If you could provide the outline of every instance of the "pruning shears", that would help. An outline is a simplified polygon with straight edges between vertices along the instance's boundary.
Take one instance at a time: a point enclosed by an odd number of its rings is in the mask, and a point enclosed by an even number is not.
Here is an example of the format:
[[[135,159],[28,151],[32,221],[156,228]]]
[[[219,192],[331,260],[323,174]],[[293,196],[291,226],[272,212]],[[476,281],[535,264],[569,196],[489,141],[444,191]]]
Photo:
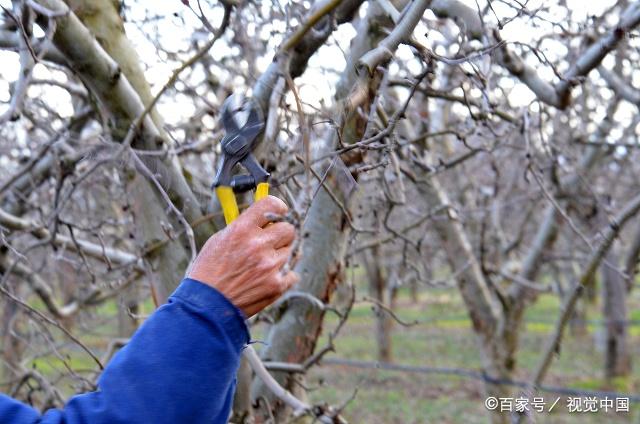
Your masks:
[[[225,135],[221,141],[222,158],[213,185],[224,214],[225,221],[228,225],[239,216],[239,210],[235,194],[245,192],[255,188],[255,202],[269,195],[269,174],[259,163],[251,151],[257,146],[258,137],[265,126],[262,111],[259,105],[251,100],[245,103],[246,108],[235,108],[233,95],[225,100],[221,112],[221,118],[225,131]],[[245,124],[240,127],[236,120],[236,116],[240,110],[248,110],[248,117]],[[239,162],[250,174],[232,175],[233,169]]]

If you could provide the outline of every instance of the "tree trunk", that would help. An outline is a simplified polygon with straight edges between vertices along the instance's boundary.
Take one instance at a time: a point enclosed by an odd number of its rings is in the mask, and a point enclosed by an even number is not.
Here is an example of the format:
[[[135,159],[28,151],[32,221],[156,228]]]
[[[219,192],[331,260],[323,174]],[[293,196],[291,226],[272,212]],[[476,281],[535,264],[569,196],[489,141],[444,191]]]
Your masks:
[[[409,282],[410,297],[411,303],[416,306],[419,302],[418,283],[418,279],[416,278],[412,278]]]
[[[377,360],[384,362],[392,362],[392,343],[391,336],[393,321],[384,307],[391,308],[389,292],[387,285],[388,274],[384,265],[380,247],[376,246],[372,250],[368,256],[366,268],[369,281],[369,294],[376,303],[371,307],[375,315],[375,330],[377,345]]]
[[[136,229],[138,233],[135,238],[142,241],[142,249],[166,238],[161,217],[166,217],[164,206],[158,198],[155,190],[143,176],[132,172],[127,182],[130,201],[132,202],[132,210]],[[187,252],[179,240],[175,239],[151,253],[147,258],[154,276],[150,284],[155,303],[158,305],[163,303],[182,279],[189,263]]]
[[[431,176],[428,181],[418,184],[418,188],[432,209],[444,206],[449,219],[441,218],[433,220],[434,228],[447,255],[447,259],[453,273],[457,273],[457,285],[464,301],[476,336],[484,370],[489,377],[497,380],[510,379],[515,365],[514,355],[516,349],[510,344],[517,341],[506,336],[514,331],[505,327],[512,324],[505,321],[502,310],[483,275],[476,257],[473,252],[463,227],[446,194],[435,176]],[[511,395],[510,387],[487,383],[485,386],[486,396],[507,397]],[[493,411],[490,418],[494,424],[503,424],[509,421],[509,415]]]
[[[618,256],[611,249],[601,267],[602,279],[602,288],[603,316],[605,320],[604,330],[605,334],[604,340],[605,352],[604,375],[607,380],[617,377],[625,377],[629,375],[631,370],[631,359],[627,327],[628,317],[626,303],[626,287],[624,279],[618,269]]]

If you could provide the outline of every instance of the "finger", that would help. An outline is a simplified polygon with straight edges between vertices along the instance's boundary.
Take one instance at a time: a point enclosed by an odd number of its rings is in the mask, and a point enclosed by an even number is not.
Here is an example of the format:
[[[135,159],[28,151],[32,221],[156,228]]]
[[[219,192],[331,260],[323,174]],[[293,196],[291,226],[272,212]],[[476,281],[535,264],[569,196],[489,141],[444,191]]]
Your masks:
[[[276,269],[281,269],[289,259],[291,252],[291,247],[289,246],[285,246],[287,247],[282,247],[274,251]]]
[[[270,195],[256,202],[240,215],[236,222],[240,222],[245,225],[247,224],[256,226],[261,228],[271,222],[266,215],[271,214],[284,215],[288,210],[288,208],[282,200],[276,197]]]
[[[290,245],[293,241],[295,237],[295,230],[294,226],[286,222],[279,222],[267,226],[264,228],[263,235],[268,243],[275,249],[279,249],[286,246]]]
[[[287,291],[291,288],[299,281],[299,277],[297,273],[292,271],[290,271],[282,277],[283,290],[282,293],[286,292]]]

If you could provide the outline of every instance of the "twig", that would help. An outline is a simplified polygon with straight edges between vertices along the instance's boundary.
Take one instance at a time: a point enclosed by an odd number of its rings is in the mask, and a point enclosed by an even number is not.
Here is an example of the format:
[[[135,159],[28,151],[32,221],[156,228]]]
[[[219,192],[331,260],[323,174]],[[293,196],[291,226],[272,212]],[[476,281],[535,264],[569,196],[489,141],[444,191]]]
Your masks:
[[[390,307],[386,305],[382,302],[376,299],[372,298],[368,296],[363,296],[362,301],[371,303],[375,305],[383,310],[396,321],[399,325],[406,327],[411,327],[420,324],[420,320],[415,320],[410,322],[402,320]]]

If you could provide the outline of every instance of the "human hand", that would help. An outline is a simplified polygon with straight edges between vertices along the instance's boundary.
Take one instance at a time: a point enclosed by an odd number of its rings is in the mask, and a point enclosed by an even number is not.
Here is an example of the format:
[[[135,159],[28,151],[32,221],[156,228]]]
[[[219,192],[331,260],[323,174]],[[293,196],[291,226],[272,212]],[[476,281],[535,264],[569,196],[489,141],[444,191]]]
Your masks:
[[[298,281],[297,275],[291,271],[284,273],[281,269],[289,257],[295,235],[294,227],[286,222],[271,223],[266,214],[285,214],[288,209],[283,201],[273,196],[268,196],[252,205],[235,220],[223,230],[210,237],[197,257],[188,273],[187,277],[194,279],[214,287],[249,317],[259,312],[272,303],[294,284]]]

